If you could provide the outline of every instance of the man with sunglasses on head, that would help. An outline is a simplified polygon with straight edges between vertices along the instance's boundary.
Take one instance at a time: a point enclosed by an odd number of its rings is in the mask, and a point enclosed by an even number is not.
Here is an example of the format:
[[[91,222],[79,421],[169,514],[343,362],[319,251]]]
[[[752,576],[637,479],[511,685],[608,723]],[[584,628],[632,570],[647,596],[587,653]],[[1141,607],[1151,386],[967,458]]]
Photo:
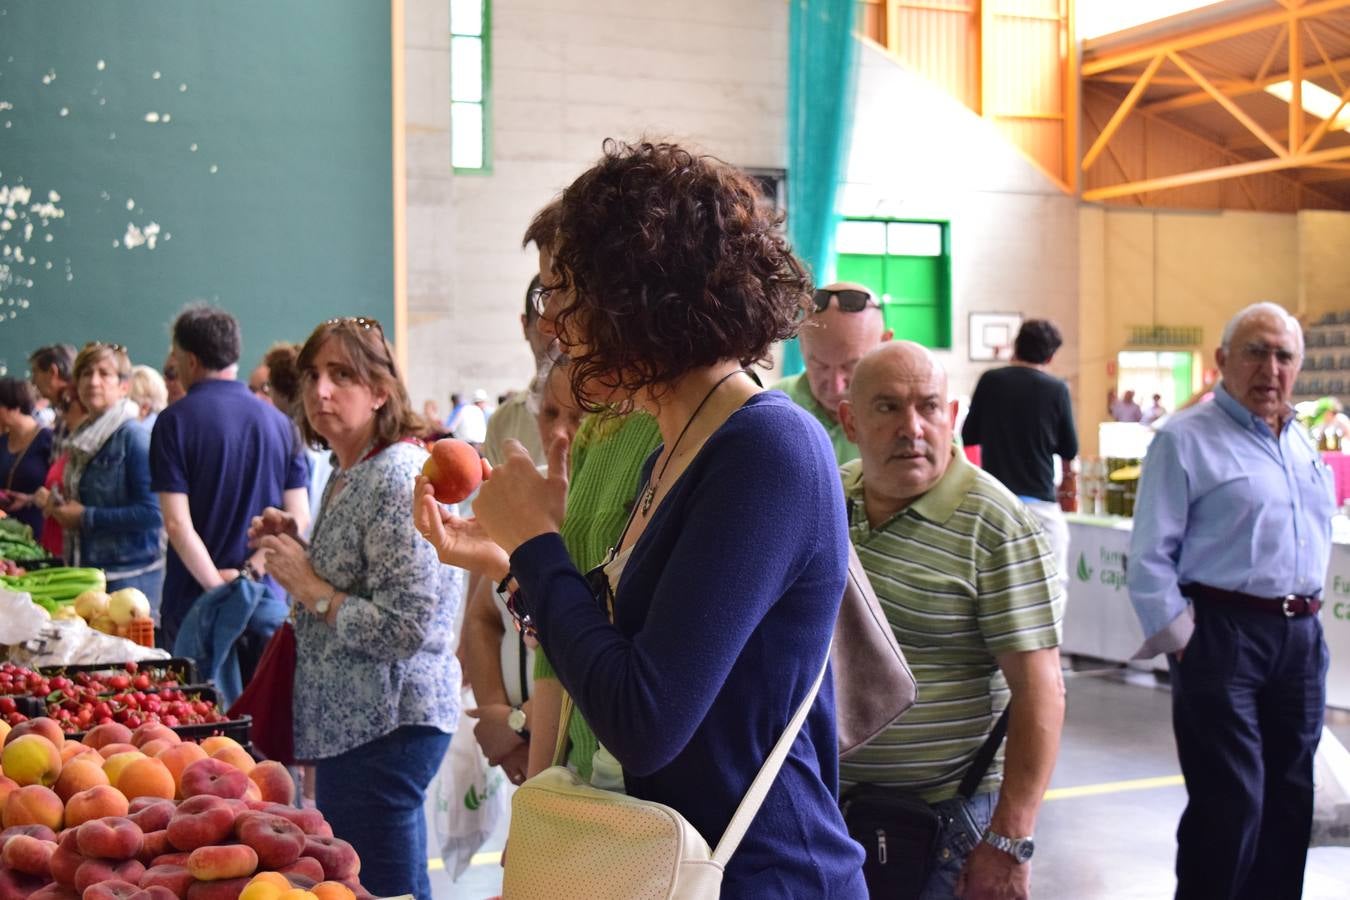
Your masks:
[[[1129,556],[1128,589],[1147,638],[1136,658],[1166,654],[1171,672],[1174,731],[1188,798],[1177,832],[1177,900],[1301,897],[1313,810],[1313,758],[1323,727],[1328,652],[1318,614],[1329,559],[1335,502],[1332,476],[1294,415],[1290,400],[1302,361],[1303,339],[1300,324],[1276,303],[1258,303],[1239,312],[1226,326],[1215,358],[1223,377],[1211,401],[1177,412],[1162,425],[1150,444],[1140,480]]]
[[[251,520],[270,506],[284,509],[295,517],[302,534],[309,520],[308,467],[293,423],[270,403],[259,403],[237,376],[241,345],[238,321],[226,311],[197,304],[184,310],[173,323],[171,359],[187,395],[161,412],[153,428],[150,451],[151,486],[158,496],[169,542],[158,641],[171,649],[183,619],[197,597],[236,578],[249,557],[247,534]],[[246,647],[245,657],[255,662],[262,645]]]
[[[838,415],[839,403],[847,397],[854,367],[870,351],[892,339],[892,331],[886,328],[881,306],[872,290],[859,283],[837,282],[814,291],[812,313],[798,335],[805,367],[803,372],[780,381],[772,387],[784,392],[798,405],[812,414],[825,429],[832,443],[838,464],[842,464],[858,458],[858,448],[845,434]]]

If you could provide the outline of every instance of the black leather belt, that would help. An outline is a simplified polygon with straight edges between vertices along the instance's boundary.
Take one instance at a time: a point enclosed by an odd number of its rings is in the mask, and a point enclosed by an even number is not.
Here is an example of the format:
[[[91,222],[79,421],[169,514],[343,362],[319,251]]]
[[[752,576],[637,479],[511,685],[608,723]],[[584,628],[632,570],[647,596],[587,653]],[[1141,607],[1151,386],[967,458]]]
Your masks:
[[[1316,596],[1291,594],[1279,597],[1261,597],[1199,584],[1190,584],[1182,586],[1181,593],[1194,600],[1230,606],[1247,610],[1282,615],[1287,618],[1316,615],[1321,608],[1323,602]]]

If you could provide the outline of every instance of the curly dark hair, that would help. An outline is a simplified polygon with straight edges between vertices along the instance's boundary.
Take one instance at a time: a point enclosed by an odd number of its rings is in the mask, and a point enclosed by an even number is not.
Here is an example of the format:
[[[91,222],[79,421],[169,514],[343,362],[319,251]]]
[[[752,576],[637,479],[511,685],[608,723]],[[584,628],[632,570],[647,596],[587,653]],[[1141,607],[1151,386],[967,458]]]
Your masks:
[[[794,336],[809,303],[811,279],[777,227],[781,222],[754,180],[721,160],[695,154],[675,144],[643,142],[633,145],[606,139],[601,160],[564,190],[553,253],[555,263],[554,282],[546,290],[573,290],[572,300],[555,315],[557,331],[569,355],[573,389],[585,409],[594,412],[613,404],[612,398],[587,396],[586,386],[598,384],[628,395],[645,388],[658,393],[687,373],[731,358],[748,367],[767,358],[773,343]]]

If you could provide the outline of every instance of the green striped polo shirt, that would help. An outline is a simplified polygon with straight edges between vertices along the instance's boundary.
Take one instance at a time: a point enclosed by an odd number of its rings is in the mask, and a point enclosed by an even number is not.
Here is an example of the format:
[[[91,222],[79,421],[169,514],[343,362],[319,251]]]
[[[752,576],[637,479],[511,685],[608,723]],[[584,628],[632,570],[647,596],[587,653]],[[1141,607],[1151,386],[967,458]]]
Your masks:
[[[930,803],[955,796],[961,779],[1007,703],[1010,693],[995,656],[1059,646],[1063,600],[1052,552],[1037,520],[1006,488],[955,450],[945,473],[931,490],[875,529],[869,526],[864,506],[861,461],[841,466],[850,519],[850,537],[917,681],[917,702],[903,717],[840,765],[841,782],[872,783],[913,790]],[[1003,756],[1001,749],[976,792],[997,791],[1002,779]]]

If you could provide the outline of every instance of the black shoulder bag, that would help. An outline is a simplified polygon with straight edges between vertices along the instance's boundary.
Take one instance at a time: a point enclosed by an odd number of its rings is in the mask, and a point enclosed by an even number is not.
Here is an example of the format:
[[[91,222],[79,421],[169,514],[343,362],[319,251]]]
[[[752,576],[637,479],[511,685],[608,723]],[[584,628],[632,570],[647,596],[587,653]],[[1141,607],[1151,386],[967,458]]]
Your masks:
[[[851,787],[841,799],[841,807],[850,836],[866,851],[863,873],[871,897],[889,900],[913,900],[919,896],[928,878],[942,829],[948,816],[935,809],[912,791],[863,783]],[[967,770],[958,789],[959,799],[970,800],[988,769],[1006,732],[1009,711],[1006,707]],[[971,835],[977,841],[982,835]]]

